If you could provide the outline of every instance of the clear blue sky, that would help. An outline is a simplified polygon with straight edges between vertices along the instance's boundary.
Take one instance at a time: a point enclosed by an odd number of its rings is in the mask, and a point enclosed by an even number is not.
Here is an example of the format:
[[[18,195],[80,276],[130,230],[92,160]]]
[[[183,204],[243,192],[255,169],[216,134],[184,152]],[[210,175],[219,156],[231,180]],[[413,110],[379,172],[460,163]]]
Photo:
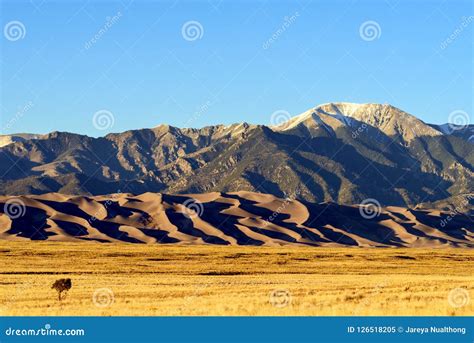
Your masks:
[[[387,0],[383,1],[178,1],[26,1],[10,0],[1,2],[1,133],[27,132],[44,133],[56,130],[77,132],[95,136],[137,128],[152,127],[162,123],[178,126],[200,127],[220,123],[246,122],[269,124],[273,111],[286,110],[294,116],[320,103],[341,101],[390,103],[431,123],[445,123],[453,110],[464,110],[473,118],[473,17],[472,1]],[[115,124],[102,132],[93,126],[92,117],[99,110],[111,111]],[[191,41],[183,38],[182,27],[187,21],[198,21],[203,28],[202,37]],[[360,33],[361,24],[374,20],[381,28],[374,40],[364,40]],[[26,34],[19,40],[3,32],[10,21],[19,21],[24,25]],[[101,34],[108,18],[112,24]],[[453,34],[455,38],[447,44],[446,39]],[[91,43],[95,34],[100,38]]]

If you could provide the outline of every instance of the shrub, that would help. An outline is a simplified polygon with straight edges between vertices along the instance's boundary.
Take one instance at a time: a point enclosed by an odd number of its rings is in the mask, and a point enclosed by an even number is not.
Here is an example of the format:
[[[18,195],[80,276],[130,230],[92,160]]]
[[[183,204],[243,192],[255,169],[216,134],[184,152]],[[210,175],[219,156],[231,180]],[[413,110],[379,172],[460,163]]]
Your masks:
[[[67,295],[67,291],[72,288],[72,282],[70,278],[66,278],[68,279],[59,279],[54,282],[51,288],[56,290],[58,293],[58,300],[60,301],[62,300],[61,296],[64,291]]]

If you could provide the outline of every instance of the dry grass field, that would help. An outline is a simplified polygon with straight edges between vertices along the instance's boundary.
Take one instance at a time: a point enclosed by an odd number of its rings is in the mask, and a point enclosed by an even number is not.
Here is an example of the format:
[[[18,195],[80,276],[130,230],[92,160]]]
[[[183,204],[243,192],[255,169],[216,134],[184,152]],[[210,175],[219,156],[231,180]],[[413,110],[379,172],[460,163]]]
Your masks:
[[[474,315],[473,301],[468,300],[474,286],[474,250],[462,249],[409,249],[278,247],[257,247],[181,246],[55,242],[0,241],[0,315],[99,315],[103,316],[178,315],[396,315]],[[59,301],[56,291],[50,286],[59,278],[71,278],[72,287],[63,300]]]

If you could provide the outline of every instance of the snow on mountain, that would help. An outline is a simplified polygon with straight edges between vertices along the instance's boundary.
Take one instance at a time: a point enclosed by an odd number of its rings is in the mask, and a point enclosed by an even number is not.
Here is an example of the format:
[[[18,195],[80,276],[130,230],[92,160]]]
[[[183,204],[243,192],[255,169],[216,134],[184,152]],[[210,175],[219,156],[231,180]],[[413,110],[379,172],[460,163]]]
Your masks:
[[[406,141],[411,141],[413,138],[421,136],[438,136],[444,134],[420,120],[414,116],[388,104],[361,104],[340,102],[342,103],[331,103],[323,104],[292,118],[286,122],[280,125],[271,128],[276,131],[287,131],[292,130],[302,125],[308,128],[321,127],[330,128],[334,130],[341,126],[356,129],[364,124],[369,125],[381,131],[388,136],[397,136]]]
[[[34,134],[14,134],[12,135],[0,135],[0,147],[2,147],[10,144],[16,142],[20,142],[25,141],[31,139],[37,139],[41,138],[42,135]]]

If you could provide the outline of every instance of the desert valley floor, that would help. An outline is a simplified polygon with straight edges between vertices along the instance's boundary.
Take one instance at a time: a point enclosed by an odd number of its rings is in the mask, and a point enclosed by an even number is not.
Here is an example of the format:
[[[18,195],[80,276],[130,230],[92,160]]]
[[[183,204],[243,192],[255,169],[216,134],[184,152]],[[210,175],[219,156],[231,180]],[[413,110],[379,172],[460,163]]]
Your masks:
[[[0,262],[2,266],[0,286],[0,315],[97,315],[101,316],[126,315],[282,315],[474,315],[474,307],[468,292],[474,288],[473,249],[453,248],[430,249],[422,248],[340,248],[293,246],[273,247],[256,247],[197,245],[172,245],[82,242],[41,242],[0,240]],[[59,278],[70,278],[73,286],[60,302],[51,285]]]
[[[389,207],[376,209],[330,203],[315,204],[251,192],[215,193],[193,195],[172,195],[153,193],[98,196],[70,196],[54,193],[39,195],[0,197],[0,275],[0,312],[4,315],[275,315],[469,315],[474,313],[468,292],[474,288],[474,230],[472,216],[438,210]],[[59,298],[52,284],[61,279],[71,279],[72,287]]]

